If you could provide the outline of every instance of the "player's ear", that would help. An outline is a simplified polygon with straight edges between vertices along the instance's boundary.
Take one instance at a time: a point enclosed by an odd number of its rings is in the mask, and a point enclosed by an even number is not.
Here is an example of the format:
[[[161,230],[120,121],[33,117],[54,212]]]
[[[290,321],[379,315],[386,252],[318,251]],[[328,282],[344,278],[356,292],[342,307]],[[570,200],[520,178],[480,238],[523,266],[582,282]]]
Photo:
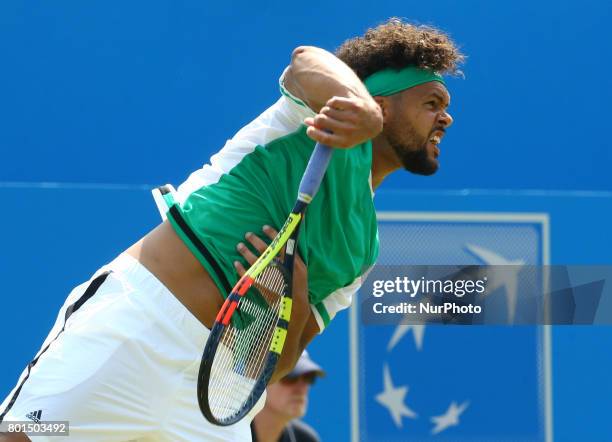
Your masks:
[[[374,96],[373,98],[376,103],[378,104],[381,109],[383,117],[383,122],[385,122],[388,117],[390,106],[390,102],[389,97],[381,96]]]

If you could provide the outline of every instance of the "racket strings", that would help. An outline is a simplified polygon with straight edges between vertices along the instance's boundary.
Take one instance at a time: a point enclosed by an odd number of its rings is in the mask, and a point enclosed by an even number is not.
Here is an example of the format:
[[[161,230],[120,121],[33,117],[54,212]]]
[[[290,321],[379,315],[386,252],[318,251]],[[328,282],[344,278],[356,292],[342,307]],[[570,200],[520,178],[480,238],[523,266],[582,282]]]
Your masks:
[[[266,268],[255,280],[249,291],[240,301],[235,315],[239,314],[243,320],[230,323],[223,333],[211,369],[209,381],[209,403],[212,413],[221,420],[232,417],[242,409],[266,367],[270,344],[278,321],[283,296],[288,290],[287,278],[278,264],[274,263]]]
[[[247,328],[243,329],[234,326],[230,326],[222,339],[225,350],[222,357],[215,364],[219,370],[217,377],[217,385],[210,388],[217,393],[211,401],[211,409],[214,402],[217,406],[219,413],[231,415],[239,410],[242,403],[250,394],[260,374],[267,351],[265,347],[265,341],[271,338],[271,330],[277,315],[274,308],[268,308],[266,312],[262,312],[261,306],[247,298],[240,302],[242,313],[260,315],[260,320],[250,324]],[[249,348],[258,350],[258,354],[254,354],[244,351]],[[233,395],[228,395],[227,391],[233,391]]]

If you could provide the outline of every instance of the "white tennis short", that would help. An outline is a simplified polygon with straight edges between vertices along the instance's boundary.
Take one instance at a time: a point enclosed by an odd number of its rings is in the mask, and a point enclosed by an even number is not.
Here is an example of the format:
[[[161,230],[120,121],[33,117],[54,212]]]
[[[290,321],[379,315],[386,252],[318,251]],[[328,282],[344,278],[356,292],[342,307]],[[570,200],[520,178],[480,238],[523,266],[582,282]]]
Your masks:
[[[131,256],[124,254],[99,270],[89,281],[72,290],[60,312],[56,323],[35,358],[23,372],[16,387],[0,406],[0,421],[69,421],[69,437],[29,435],[32,441],[59,441],[67,439],[82,441],[251,441],[249,423],[263,405],[264,397],[249,415],[235,425],[222,427],[212,425],[201,415],[196,398],[197,377],[201,356],[209,332],[159,281]]]

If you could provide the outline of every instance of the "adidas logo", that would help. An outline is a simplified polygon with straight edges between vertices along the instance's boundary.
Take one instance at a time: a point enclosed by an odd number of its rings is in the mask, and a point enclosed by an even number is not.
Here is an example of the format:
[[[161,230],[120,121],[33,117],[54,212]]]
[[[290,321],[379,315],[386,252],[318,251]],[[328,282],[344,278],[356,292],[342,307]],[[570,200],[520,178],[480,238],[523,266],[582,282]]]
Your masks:
[[[36,410],[38,411],[34,411],[27,414],[26,415],[27,418],[35,422],[36,423],[41,423],[41,420],[42,410]]]

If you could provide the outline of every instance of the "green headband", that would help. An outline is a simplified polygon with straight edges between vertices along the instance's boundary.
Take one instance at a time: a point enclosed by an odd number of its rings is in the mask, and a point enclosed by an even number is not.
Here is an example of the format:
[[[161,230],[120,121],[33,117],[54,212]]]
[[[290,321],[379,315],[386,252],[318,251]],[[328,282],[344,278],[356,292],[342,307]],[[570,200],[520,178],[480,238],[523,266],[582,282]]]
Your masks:
[[[364,80],[365,85],[372,96],[388,96],[427,82],[436,81],[444,84],[443,78],[438,74],[433,71],[423,69],[412,66],[409,66],[400,70],[392,69],[385,69],[377,72],[371,75]]]

